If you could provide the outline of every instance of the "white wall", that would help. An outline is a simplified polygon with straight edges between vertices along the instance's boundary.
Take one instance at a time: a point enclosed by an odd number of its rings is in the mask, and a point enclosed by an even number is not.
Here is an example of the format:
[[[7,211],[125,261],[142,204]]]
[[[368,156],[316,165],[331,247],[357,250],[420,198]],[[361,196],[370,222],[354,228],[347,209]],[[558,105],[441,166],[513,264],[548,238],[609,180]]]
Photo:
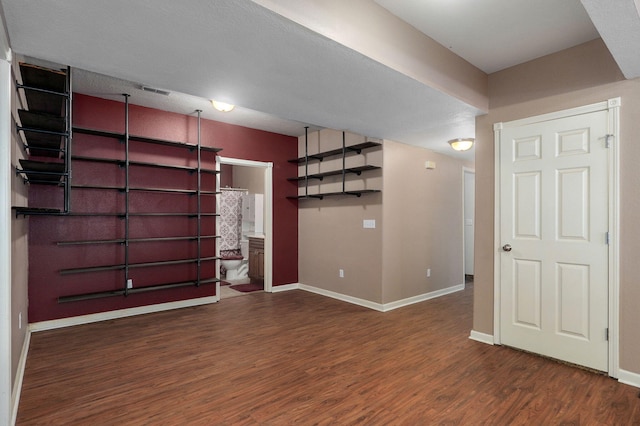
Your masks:
[[[11,414],[11,379],[13,375],[11,357],[12,350],[11,339],[11,213],[10,205],[11,201],[11,151],[10,147],[11,135],[11,56],[8,41],[2,19],[0,19],[0,173],[0,225],[0,424],[6,425],[10,424]]]

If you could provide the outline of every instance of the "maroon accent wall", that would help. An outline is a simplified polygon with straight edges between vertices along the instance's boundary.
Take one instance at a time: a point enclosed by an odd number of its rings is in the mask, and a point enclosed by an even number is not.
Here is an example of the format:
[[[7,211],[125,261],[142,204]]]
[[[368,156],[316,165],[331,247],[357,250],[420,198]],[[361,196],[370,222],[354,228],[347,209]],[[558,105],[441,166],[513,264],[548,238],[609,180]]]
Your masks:
[[[102,244],[59,246],[60,241],[122,238],[124,234],[124,220],[116,217],[100,216],[60,217],[51,216],[29,216],[29,319],[34,322],[215,295],[215,285],[207,284],[197,287],[185,287],[73,302],[58,303],[58,297],[77,294],[121,289],[124,283],[123,270],[60,275],[61,269],[121,263],[125,247],[117,244]],[[297,138],[204,119],[201,123],[201,145],[222,148],[221,156],[273,163],[273,286],[294,283],[298,281],[298,226],[297,201],[285,198],[298,192],[296,185],[286,179],[297,174],[297,167],[286,160],[297,157]],[[192,143],[197,142],[197,120],[195,115],[184,115],[130,105],[129,130],[132,135]],[[124,103],[76,94],[73,105],[74,126],[119,132],[124,132]],[[196,233],[196,220],[182,217],[162,217],[131,217],[130,224],[130,237],[192,235]],[[137,192],[130,197],[130,212],[187,212],[195,210],[196,197],[183,194]],[[195,242],[173,241],[130,244],[130,263],[195,257],[197,251]],[[72,212],[124,212],[124,194],[117,191],[81,189],[73,189]],[[130,168],[130,185],[190,189],[194,187],[196,176],[182,171],[144,168]],[[157,145],[131,143],[130,160],[195,167],[194,156],[187,150]],[[124,171],[113,164],[73,161],[73,184],[91,184],[124,186]],[[131,269],[130,274],[136,287],[196,278],[194,264]],[[118,140],[75,133],[73,143],[73,155],[124,159],[124,146]],[[62,192],[59,188],[34,185],[30,188],[30,205],[34,207],[62,207]],[[209,218],[202,221],[203,233],[215,233],[215,218]],[[202,152],[203,167],[214,168],[215,154]],[[215,276],[215,262],[203,262],[202,275]],[[215,210],[215,199],[203,197],[202,211]],[[202,245],[202,256],[215,255],[213,242]],[[215,188],[215,176],[202,174],[202,184]]]

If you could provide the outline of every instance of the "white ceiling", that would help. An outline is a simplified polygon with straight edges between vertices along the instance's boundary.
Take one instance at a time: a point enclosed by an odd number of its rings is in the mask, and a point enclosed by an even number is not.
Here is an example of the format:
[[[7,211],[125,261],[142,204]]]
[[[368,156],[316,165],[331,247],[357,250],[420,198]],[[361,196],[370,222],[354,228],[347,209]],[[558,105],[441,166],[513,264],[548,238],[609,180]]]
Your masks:
[[[374,0],[380,5],[488,74],[552,53],[568,48],[599,37],[598,33],[579,0],[406,0]]]
[[[474,135],[474,117],[482,111],[398,72],[249,0],[193,0],[177,2],[170,0],[110,0],[58,0],[54,2],[35,0],[1,0],[12,48],[17,53],[75,67],[74,91],[117,100],[122,92],[131,93],[131,103],[187,114],[202,108],[204,117],[274,132],[297,136],[304,133],[304,126],[326,127],[418,145],[467,159],[473,159],[473,152],[455,155],[446,144],[447,139]],[[375,0],[487,73],[595,38],[597,34],[580,2],[576,0]],[[232,113],[222,114],[211,109],[207,100],[213,98],[240,105]],[[138,90],[142,84],[172,91],[169,96],[155,95]],[[466,23],[462,36],[455,22]]]

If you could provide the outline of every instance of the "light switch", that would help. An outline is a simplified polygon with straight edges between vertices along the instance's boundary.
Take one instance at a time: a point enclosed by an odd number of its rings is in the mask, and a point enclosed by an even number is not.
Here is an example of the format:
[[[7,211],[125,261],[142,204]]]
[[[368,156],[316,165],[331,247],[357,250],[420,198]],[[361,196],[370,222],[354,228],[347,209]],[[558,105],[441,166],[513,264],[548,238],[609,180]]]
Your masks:
[[[368,229],[372,229],[376,227],[376,225],[375,220],[363,220],[363,228]]]

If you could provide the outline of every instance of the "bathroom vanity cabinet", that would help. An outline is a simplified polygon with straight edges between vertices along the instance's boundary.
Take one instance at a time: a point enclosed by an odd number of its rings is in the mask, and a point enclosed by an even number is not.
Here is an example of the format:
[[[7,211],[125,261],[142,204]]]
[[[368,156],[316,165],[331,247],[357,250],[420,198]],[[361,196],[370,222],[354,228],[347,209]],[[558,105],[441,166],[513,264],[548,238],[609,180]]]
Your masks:
[[[264,280],[264,238],[249,237],[249,270],[248,274],[251,279]]]

